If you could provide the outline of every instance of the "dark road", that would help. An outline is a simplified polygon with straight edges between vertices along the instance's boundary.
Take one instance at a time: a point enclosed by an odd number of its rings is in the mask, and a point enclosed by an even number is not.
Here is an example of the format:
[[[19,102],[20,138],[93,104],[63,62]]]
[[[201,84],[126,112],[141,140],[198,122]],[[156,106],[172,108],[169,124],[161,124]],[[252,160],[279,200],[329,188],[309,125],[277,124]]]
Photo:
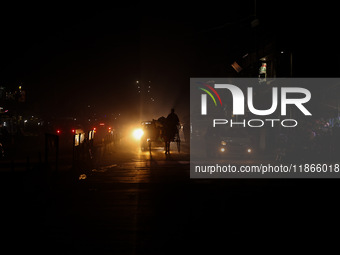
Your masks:
[[[79,181],[76,188],[72,188],[70,193],[58,194],[56,198],[48,207],[46,211],[45,226],[46,235],[50,237],[51,247],[55,246],[54,242],[58,240],[57,250],[76,250],[81,253],[90,250],[97,254],[113,254],[137,254],[141,252],[147,254],[161,254],[161,250],[165,248],[171,240],[181,234],[188,219],[190,206],[188,189],[189,181],[189,155],[186,151],[179,154],[175,152],[166,158],[162,150],[153,150],[151,160],[148,152],[140,152],[138,148],[128,151],[122,148],[123,152],[113,152],[109,159],[104,159],[111,164],[92,170],[90,174]]]
[[[101,159],[102,165],[85,174],[80,172],[79,180],[71,182],[67,173],[56,176],[51,186],[42,192],[41,187],[31,187],[27,177],[17,186],[11,186],[12,198],[4,207],[8,209],[11,241],[21,239],[22,246],[12,245],[13,250],[35,251],[44,254],[177,254],[179,250],[183,252],[202,252],[211,253],[212,249],[219,250],[225,248],[226,242],[233,245],[252,235],[254,243],[260,230],[270,233],[291,229],[291,219],[297,217],[289,208],[308,210],[316,203],[331,206],[322,200],[324,194],[339,194],[336,185],[329,185],[321,191],[315,189],[313,181],[306,182],[289,180],[216,179],[208,180],[190,179],[189,169],[190,163],[188,149],[184,144],[181,154],[172,149],[173,153],[167,158],[162,150],[152,150],[151,159],[148,152],[141,152],[137,146],[120,145]],[[245,163],[257,163],[253,160],[245,162],[240,159],[233,159],[232,164]],[[37,181],[30,181],[37,186]],[[302,221],[302,225],[308,224]]]

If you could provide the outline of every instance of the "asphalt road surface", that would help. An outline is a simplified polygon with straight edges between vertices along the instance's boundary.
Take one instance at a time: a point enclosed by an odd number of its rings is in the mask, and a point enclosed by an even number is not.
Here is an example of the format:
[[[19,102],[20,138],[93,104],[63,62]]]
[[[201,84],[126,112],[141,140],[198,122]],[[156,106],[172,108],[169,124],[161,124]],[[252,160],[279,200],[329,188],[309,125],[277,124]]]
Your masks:
[[[97,167],[86,172],[80,169],[77,181],[71,180],[68,175],[56,176],[54,183],[47,188],[41,189],[42,183],[27,180],[27,176],[9,188],[9,195],[2,209],[9,212],[2,217],[9,224],[8,233],[12,255],[17,249],[45,254],[178,254],[191,253],[220,254],[221,251],[226,252],[234,245],[241,251],[250,247],[265,249],[267,242],[283,244],[282,233],[289,231],[289,242],[297,242],[303,231],[322,226],[315,223],[309,224],[307,216],[319,208],[336,213],[338,210],[335,204],[325,200],[325,196],[334,198],[339,194],[336,182],[325,182],[317,184],[322,190],[316,188],[316,181],[290,180],[191,180],[189,176],[189,151],[187,146],[183,146],[181,153],[177,153],[174,146],[172,155],[166,157],[161,149],[152,150],[152,156],[147,152],[141,152],[136,145],[123,143],[101,158]],[[252,160],[245,162],[241,159],[235,159],[232,164],[252,164]],[[256,157],[253,163],[262,160]],[[33,182],[36,187],[29,187]]]

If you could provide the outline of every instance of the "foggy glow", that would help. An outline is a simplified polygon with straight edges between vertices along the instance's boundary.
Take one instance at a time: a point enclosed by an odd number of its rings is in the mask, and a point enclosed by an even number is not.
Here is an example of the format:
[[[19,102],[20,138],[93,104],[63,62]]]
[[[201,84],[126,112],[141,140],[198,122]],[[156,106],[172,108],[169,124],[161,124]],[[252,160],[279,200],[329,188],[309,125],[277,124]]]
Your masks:
[[[144,135],[144,131],[141,129],[135,129],[133,132],[133,136],[136,140],[140,140],[143,135]]]

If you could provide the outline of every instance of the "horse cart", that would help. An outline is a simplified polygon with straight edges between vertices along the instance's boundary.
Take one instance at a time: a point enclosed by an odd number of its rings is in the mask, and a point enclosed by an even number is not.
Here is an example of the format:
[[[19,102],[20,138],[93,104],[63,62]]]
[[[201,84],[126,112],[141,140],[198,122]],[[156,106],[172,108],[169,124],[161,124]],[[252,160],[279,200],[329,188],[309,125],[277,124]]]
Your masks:
[[[142,122],[143,135],[141,138],[141,151],[145,151],[149,150],[150,154],[152,148],[157,147],[164,147],[165,153],[166,155],[170,154],[170,142],[176,142],[178,152],[180,152],[180,139],[178,126],[173,126],[167,122],[167,118],[162,117],[157,120],[147,121]]]

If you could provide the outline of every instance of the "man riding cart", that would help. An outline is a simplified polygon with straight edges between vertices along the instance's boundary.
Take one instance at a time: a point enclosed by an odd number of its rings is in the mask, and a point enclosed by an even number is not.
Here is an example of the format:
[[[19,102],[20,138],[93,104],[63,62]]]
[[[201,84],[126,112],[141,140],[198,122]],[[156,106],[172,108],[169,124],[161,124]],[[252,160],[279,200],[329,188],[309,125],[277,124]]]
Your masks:
[[[179,120],[178,116],[174,113],[174,109],[172,109],[170,114],[166,118],[161,116],[158,120],[146,121],[142,122],[142,129],[138,131],[139,137],[141,141],[141,150],[144,151],[148,149],[151,153],[151,146],[162,146],[164,143],[165,154],[170,154],[170,142],[177,142],[177,148],[180,153],[180,140],[178,128],[179,128]]]

